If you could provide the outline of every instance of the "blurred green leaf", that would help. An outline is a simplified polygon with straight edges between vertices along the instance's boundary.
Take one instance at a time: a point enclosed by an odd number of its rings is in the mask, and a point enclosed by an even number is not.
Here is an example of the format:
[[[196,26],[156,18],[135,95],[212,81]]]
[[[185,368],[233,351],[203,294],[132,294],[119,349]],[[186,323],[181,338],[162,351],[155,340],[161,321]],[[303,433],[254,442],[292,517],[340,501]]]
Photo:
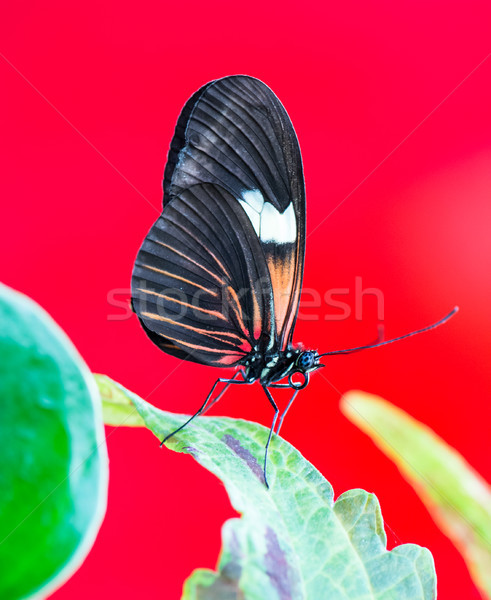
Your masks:
[[[373,439],[377,446],[395,462],[403,475],[414,488],[424,502],[438,526],[454,543],[462,554],[474,580],[483,593],[491,599],[491,490],[486,481],[466,462],[464,458],[430,429],[384,399],[366,393],[353,391],[344,396],[341,407],[345,415]]]
[[[89,551],[103,517],[107,494],[107,458],[97,389],[92,376],[68,339],[52,319],[36,304],[26,297],[0,284],[0,599],[15,600],[33,595],[44,597],[73,573]]]
[[[435,598],[435,576],[432,556],[428,550],[412,544],[401,545],[388,553],[379,504],[375,496],[362,490],[351,490],[341,495],[334,504],[332,487],[313,466],[291,445],[276,436],[272,442],[268,466],[269,491],[264,487],[262,464],[268,430],[258,424],[225,418],[204,417],[196,420],[168,442],[168,446],[177,452],[186,452],[223,481],[235,509],[242,514],[242,518],[226,521],[223,530],[223,545],[217,573],[207,570],[196,570],[187,581],[183,593],[183,600],[338,600],[414,600]],[[188,417],[161,411],[126,390],[129,400],[134,404],[146,425],[160,440]],[[125,389],[115,383],[117,392]]]

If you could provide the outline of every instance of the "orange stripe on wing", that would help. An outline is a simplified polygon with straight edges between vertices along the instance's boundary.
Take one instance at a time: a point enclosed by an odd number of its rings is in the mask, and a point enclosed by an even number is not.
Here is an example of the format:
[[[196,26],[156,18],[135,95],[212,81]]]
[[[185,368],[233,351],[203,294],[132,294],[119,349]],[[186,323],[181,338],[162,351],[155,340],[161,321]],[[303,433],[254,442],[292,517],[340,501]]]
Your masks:
[[[303,265],[302,236],[298,234],[296,242],[296,247],[294,255],[289,260],[294,263],[294,267],[292,289],[286,320],[283,325],[281,345],[283,350],[285,349],[289,341],[297,314],[301,290],[301,284],[303,273]]]
[[[231,340],[225,340],[217,336],[222,336],[235,339],[237,341],[243,343],[245,340],[236,334],[231,332],[208,330],[189,325],[154,313],[142,312],[140,316],[160,321],[184,328],[202,335],[210,337],[224,343]],[[168,337],[166,334],[164,337]]]
[[[249,339],[249,333],[244,324],[242,310],[240,304],[239,299],[235,290],[231,286],[227,286],[227,291],[230,296],[234,300],[235,306],[230,303],[235,314],[240,327],[245,336]]]
[[[283,329],[284,333],[282,343],[282,349],[284,350],[288,342],[288,335],[293,325],[293,323],[296,317],[296,308],[298,305],[300,289],[301,287],[297,286],[289,304],[289,311],[286,322],[284,324]]]
[[[210,255],[215,261],[220,268],[229,280],[231,280],[231,275],[223,264],[211,250],[197,237],[193,235],[191,231],[190,231],[180,223],[175,223],[173,224],[183,231],[198,244],[205,249],[206,253]]]
[[[243,358],[243,356],[239,354],[232,354],[224,356],[216,361],[218,363],[226,365],[231,365],[235,363],[242,358]]]
[[[137,290],[149,294],[154,295],[169,301],[174,302],[179,304],[193,309],[216,317],[223,320],[227,320],[225,316],[221,313],[217,311],[210,310],[176,299],[154,291],[142,288],[137,288]]]
[[[155,242],[182,257],[207,273],[218,281],[221,285],[225,285],[225,281],[214,273],[205,267],[201,264],[192,259],[187,255],[177,250],[173,247],[160,241],[154,240]]]
[[[292,256],[283,258],[276,257],[269,255],[267,258],[267,263],[270,274],[273,290],[276,330],[278,335],[280,335],[287,321],[290,321],[291,317],[289,313],[290,300],[294,283],[294,279],[295,265],[292,259]]]
[[[217,297],[218,295],[216,291],[212,290],[201,285],[193,281],[167,271],[156,268],[158,267],[153,267],[149,265],[141,263],[141,266],[148,269],[153,271],[170,277],[184,282],[194,286],[207,292],[212,296]]]
[[[222,350],[206,347],[208,346],[202,346],[188,342],[175,338],[170,337],[166,335],[165,337],[175,342],[179,345],[184,345],[190,348],[197,350],[201,350],[206,352],[213,353],[225,354]],[[237,361],[248,353],[246,351],[240,352],[241,351],[236,351],[232,353],[227,353],[227,356],[238,356]],[[217,362],[222,362],[225,364],[232,364],[230,363],[225,363],[226,357],[224,357]]]

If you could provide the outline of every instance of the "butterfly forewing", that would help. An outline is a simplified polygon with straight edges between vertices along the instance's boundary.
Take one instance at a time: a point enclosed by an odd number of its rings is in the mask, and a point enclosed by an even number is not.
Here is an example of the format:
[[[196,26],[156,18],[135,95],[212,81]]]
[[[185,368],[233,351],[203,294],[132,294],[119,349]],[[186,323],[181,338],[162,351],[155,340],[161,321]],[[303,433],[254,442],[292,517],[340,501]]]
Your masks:
[[[244,76],[233,76],[207,84],[187,102],[178,120],[164,176],[164,211],[146,238],[138,255],[132,281],[133,306],[150,338],[166,352],[201,362],[225,366],[238,362],[254,348],[261,352],[282,350],[291,339],[297,311],[303,268],[305,233],[305,200],[301,158],[297,140],[288,115],[272,91],[258,80]]]

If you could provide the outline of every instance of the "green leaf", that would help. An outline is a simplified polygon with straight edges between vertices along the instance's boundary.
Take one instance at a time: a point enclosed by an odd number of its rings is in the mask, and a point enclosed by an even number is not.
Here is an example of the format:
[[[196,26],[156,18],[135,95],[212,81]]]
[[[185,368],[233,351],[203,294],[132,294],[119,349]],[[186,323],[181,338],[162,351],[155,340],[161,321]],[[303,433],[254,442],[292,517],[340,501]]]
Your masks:
[[[287,600],[339,600],[414,600],[435,598],[435,575],[432,557],[429,551],[413,544],[402,545],[388,552],[379,504],[375,496],[362,490],[351,490],[341,495],[334,504],[332,487],[313,466],[291,445],[276,436],[272,442],[268,466],[269,492],[265,487],[262,474],[262,463],[268,430],[258,424],[225,418],[204,417],[197,419],[167,443],[171,449],[189,454],[224,482],[233,506],[243,517],[226,521],[223,530],[223,545],[217,573],[207,570],[197,570],[186,582],[183,593],[183,600]],[[125,392],[147,425],[160,440],[188,417],[161,411],[131,393]]]
[[[145,424],[129,397],[131,393],[105,375],[95,374],[94,377],[98,387],[102,403],[103,420],[108,425],[117,427],[122,426],[138,426],[143,427]]]
[[[491,490],[488,484],[465,460],[459,453],[439,437],[429,428],[382,398],[361,392],[350,392],[343,397],[341,407],[345,415],[373,439],[377,446],[391,458],[422,499],[438,526],[454,543],[462,554],[474,580],[483,593],[491,599]]]
[[[68,339],[52,319],[35,302],[0,284],[0,599],[13,600],[32,596],[44,597],[69,577],[81,563],[92,544],[104,514],[107,494],[107,458],[98,392],[92,376]]]

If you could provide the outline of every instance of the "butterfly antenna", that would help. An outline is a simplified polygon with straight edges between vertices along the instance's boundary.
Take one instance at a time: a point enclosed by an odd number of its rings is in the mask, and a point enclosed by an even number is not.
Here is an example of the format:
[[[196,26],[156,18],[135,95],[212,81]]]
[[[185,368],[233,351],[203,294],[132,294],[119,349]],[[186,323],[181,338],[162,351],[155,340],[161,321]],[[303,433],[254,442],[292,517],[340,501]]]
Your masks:
[[[459,308],[457,305],[452,311],[443,318],[437,322],[422,329],[414,331],[399,337],[386,341],[369,345],[363,346],[347,349],[342,350],[332,351],[319,355],[319,358],[323,356],[330,355],[350,353],[355,351],[367,349],[374,348],[396,342],[409,337],[434,329],[442,325],[446,322],[458,312]]]

